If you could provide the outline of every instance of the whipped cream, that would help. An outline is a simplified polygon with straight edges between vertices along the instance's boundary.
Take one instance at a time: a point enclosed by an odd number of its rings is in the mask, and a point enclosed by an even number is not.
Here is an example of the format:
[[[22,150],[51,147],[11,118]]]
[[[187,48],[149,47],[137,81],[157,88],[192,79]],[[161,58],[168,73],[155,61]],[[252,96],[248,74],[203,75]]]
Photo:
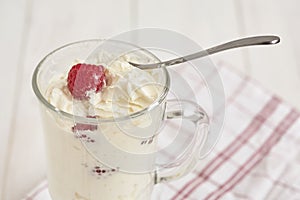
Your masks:
[[[128,61],[134,59],[127,55],[126,56],[122,56],[107,66],[103,65],[106,69],[107,83],[100,92],[89,92],[89,100],[77,100],[73,98],[67,86],[67,74],[60,74],[52,78],[46,91],[46,98],[52,105],[65,112],[82,116],[96,116],[100,118],[113,118],[128,115],[139,111],[147,107],[157,99],[161,93],[163,87],[157,83],[160,82],[157,80],[159,76],[155,70],[141,70],[129,64]],[[79,63],[79,61],[74,63],[75,64]]]

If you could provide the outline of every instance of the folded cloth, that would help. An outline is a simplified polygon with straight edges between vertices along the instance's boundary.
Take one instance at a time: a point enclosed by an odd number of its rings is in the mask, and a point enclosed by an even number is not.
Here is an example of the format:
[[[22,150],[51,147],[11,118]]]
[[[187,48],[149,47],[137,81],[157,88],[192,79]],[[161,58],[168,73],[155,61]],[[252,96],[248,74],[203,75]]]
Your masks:
[[[285,103],[279,98],[263,88],[261,85],[245,75],[235,71],[229,67],[224,63],[219,63],[220,68],[218,70],[223,81],[226,98],[226,119],[223,128],[222,135],[214,149],[205,159],[201,160],[193,172],[178,180],[168,183],[157,185],[154,190],[153,199],[172,200],[188,199],[192,200],[207,199],[223,199],[227,200],[238,199],[254,200],[265,199],[300,199],[300,155],[300,113]],[[23,200],[50,200],[47,187],[47,182],[44,181],[26,196]],[[196,80],[194,84],[198,84]]]

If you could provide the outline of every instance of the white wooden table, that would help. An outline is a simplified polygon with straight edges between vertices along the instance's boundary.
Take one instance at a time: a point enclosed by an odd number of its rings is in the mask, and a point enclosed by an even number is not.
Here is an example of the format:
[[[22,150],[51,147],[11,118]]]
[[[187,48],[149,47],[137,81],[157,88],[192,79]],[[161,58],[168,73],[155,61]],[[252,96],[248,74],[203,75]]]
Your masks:
[[[300,109],[300,40],[296,38],[300,33],[300,14],[299,10],[300,2],[296,0],[281,1],[277,0],[232,0],[222,1],[214,0],[206,1],[192,0],[188,1],[178,0],[154,0],[150,1],[142,0],[113,0],[109,1],[101,0],[68,0],[64,1],[58,0],[0,0],[0,7],[0,51],[1,59],[0,70],[1,111],[0,118],[0,200],[18,200],[45,177],[45,164],[40,119],[37,101],[32,91],[31,84],[31,77],[34,69],[43,56],[52,50],[64,44],[79,40],[93,38],[108,38],[118,33],[136,28],[149,27],[156,27],[173,30],[183,34],[196,41],[203,47],[208,47],[235,38],[249,35],[266,34],[275,34],[281,36],[282,41],[280,45],[273,48],[250,48],[231,51],[212,56],[212,60],[216,63],[221,60],[234,66],[241,71],[260,81],[262,85],[280,96],[294,106]]]

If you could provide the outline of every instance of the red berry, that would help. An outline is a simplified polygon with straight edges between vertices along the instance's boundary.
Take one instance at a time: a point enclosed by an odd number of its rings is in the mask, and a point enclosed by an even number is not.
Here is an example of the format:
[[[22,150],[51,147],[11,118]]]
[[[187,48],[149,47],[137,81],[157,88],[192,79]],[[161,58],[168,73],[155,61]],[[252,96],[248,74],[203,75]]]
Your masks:
[[[88,92],[92,91],[97,92],[101,91],[101,90],[105,83],[105,71],[103,66],[102,65],[98,65],[86,64],[79,63],[79,64],[74,65],[69,72],[67,81],[68,81],[67,85],[69,90],[74,98],[82,100],[83,99],[88,99]]]
[[[74,132],[79,131],[84,131],[88,130],[92,131],[97,130],[97,125],[86,124],[82,124],[78,123],[79,124],[75,124],[72,128],[73,133]],[[79,136],[82,138],[86,138],[86,135],[81,135],[83,136]]]
[[[91,131],[97,130],[97,125],[90,124],[86,124],[76,123],[72,128],[72,130],[73,132],[80,131],[90,130]],[[79,137],[81,138],[85,138],[88,136],[84,134],[83,134]],[[87,118],[96,118],[96,116],[87,116]],[[89,140],[90,140],[89,136],[88,139]],[[93,141],[95,140],[91,141],[91,142],[95,142]]]

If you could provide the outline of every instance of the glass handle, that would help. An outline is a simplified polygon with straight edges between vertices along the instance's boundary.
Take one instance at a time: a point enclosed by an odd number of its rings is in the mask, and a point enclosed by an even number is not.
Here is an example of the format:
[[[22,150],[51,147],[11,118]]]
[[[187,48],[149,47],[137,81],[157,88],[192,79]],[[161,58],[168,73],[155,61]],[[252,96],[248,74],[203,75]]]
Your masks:
[[[167,121],[168,120],[178,119],[187,120],[193,124],[195,129],[193,136],[187,148],[178,156],[171,162],[157,168],[155,175],[155,183],[167,182],[173,180],[180,178],[191,172],[197,164],[199,159],[201,159],[206,152],[202,152],[204,144],[207,140],[209,133],[209,119],[205,111],[197,104],[191,101],[187,100],[168,100],[167,105],[165,117]],[[184,130],[181,134],[185,134]],[[213,147],[211,145],[210,149]]]

